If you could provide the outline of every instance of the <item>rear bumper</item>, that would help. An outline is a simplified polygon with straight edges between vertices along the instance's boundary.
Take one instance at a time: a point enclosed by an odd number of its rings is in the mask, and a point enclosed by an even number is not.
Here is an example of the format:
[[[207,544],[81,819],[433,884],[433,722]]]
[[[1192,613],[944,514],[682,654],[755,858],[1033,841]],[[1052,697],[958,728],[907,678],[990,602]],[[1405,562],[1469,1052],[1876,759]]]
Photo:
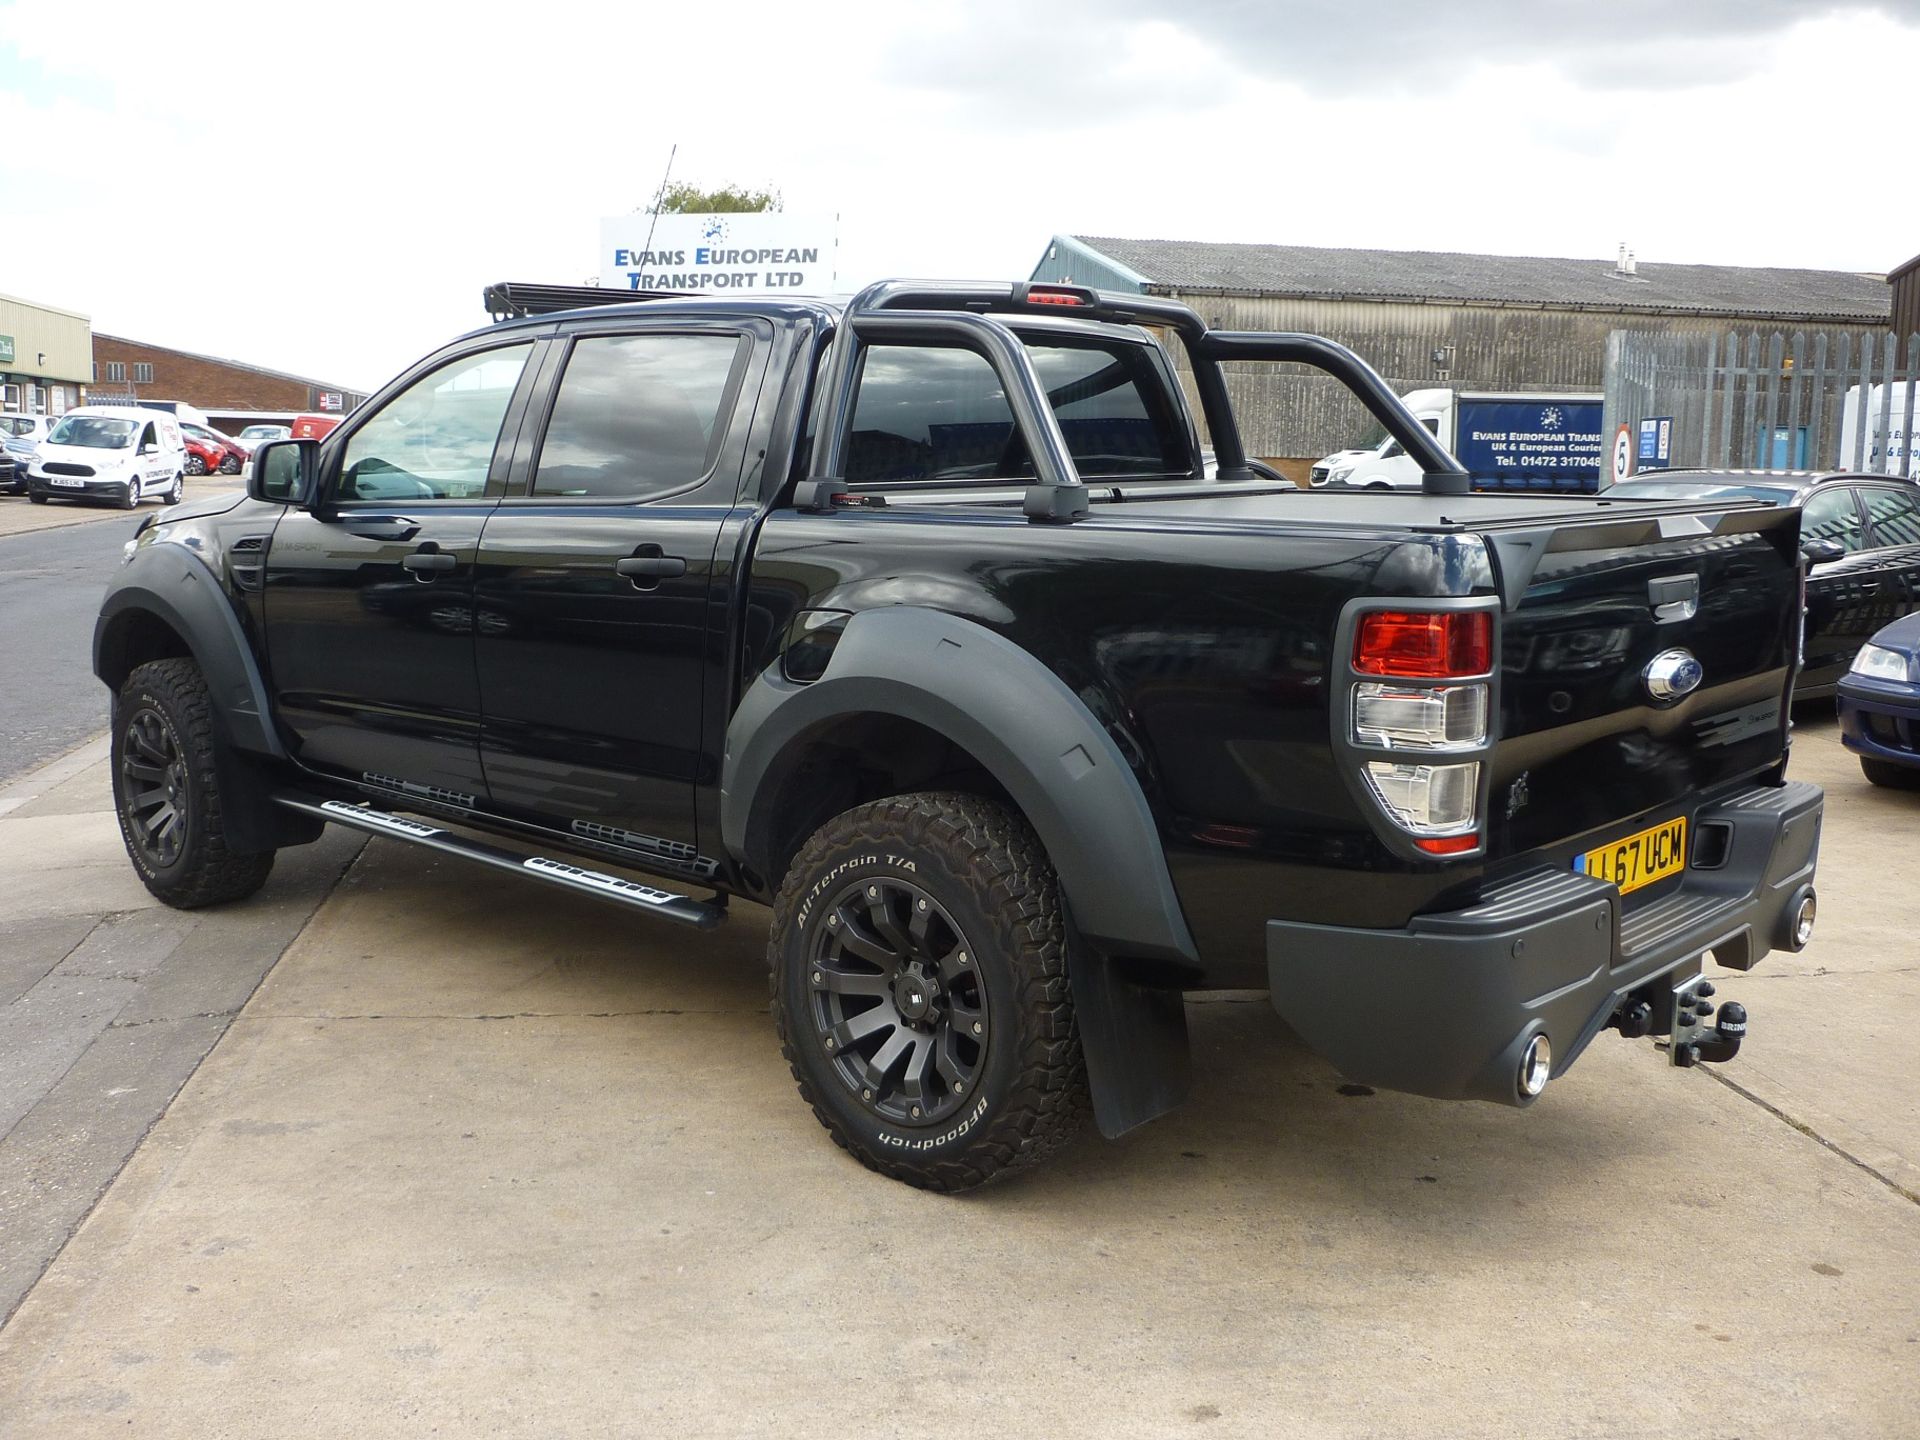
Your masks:
[[[1534,1034],[1546,1033],[1560,1074],[1575,1060],[1632,990],[1693,965],[1709,949],[1720,964],[1748,969],[1775,946],[1790,944],[1786,931],[1794,901],[1814,879],[1824,794],[1813,784],[1791,783],[1781,787],[1750,787],[1703,807],[1693,816],[1694,837],[1725,828],[1724,860],[1712,868],[1688,868],[1678,888],[1623,915],[1615,886],[1571,871],[1542,870],[1505,885],[1469,909],[1417,917],[1405,929],[1381,932],[1271,920],[1267,926],[1268,971],[1273,1006],[1306,1041],[1351,1079],[1422,1095],[1526,1104],[1516,1082],[1522,1053]]]
[[[1920,767],[1920,693],[1913,685],[1873,680],[1850,675],[1838,685],[1838,706],[1842,741],[1847,749],[1874,759]]]

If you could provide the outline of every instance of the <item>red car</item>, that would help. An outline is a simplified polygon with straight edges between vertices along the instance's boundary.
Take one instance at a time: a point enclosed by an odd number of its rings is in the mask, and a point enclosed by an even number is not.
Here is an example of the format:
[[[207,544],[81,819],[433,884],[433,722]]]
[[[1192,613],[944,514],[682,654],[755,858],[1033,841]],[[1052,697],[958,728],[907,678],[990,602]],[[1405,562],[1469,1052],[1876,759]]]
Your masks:
[[[186,472],[191,475],[218,473],[231,475],[240,473],[248,458],[246,449],[225,436],[205,427],[183,421],[180,426],[187,455]]]

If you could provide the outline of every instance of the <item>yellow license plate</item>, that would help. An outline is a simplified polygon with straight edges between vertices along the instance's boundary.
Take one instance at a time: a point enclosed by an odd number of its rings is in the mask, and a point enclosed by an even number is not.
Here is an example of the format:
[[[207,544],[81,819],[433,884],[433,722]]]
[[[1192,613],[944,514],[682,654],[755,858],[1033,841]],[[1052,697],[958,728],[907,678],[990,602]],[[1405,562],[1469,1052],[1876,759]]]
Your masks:
[[[1616,883],[1622,895],[1682,871],[1686,862],[1686,817],[1676,817],[1613,843],[1589,851],[1575,861],[1575,869],[1599,879]]]

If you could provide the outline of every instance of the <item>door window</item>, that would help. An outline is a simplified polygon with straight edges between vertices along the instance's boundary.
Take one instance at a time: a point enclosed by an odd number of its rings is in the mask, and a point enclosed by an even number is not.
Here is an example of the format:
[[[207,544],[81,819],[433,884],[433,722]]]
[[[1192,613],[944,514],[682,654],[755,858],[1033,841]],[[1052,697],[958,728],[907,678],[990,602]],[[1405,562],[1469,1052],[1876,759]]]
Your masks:
[[[560,382],[534,474],[535,496],[629,501],[650,499],[683,490],[698,482],[713,466],[725,428],[724,416],[731,378],[745,345],[739,336],[706,334],[589,336],[576,341]]]
[[[1876,487],[1862,490],[1876,544],[1884,546],[1920,544],[1920,494],[1889,488]]]
[[[1857,509],[1852,489],[1847,487],[1818,490],[1803,507],[1802,540],[1816,539],[1836,541],[1849,553],[1859,550],[1865,544],[1864,528]]]
[[[484,493],[504,417],[532,347],[526,344],[465,355],[427,374],[385,404],[349,437],[342,459],[336,498],[342,501],[397,501],[477,498]]]

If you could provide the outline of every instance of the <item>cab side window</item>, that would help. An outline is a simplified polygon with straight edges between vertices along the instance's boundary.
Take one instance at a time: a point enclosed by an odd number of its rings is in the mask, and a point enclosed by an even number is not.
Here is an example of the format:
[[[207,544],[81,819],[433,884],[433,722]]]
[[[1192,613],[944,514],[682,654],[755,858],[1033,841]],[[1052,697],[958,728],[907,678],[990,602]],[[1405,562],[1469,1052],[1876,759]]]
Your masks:
[[[733,376],[747,345],[739,336],[719,334],[647,334],[585,337],[576,341],[562,376],[534,471],[533,494],[543,497],[631,501],[653,499],[691,487],[712,469],[724,434]]]
[[[427,374],[385,404],[350,437],[343,454],[335,498],[341,501],[404,501],[428,499],[471,499],[483,495],[506,413],[532,347],[524,344],[465,355]]]
[[[1853,490],[1847,486],[1819,490],[1807,501],[1803,509],[1802,536],[1804,540],[1820,539],[1838,542],[1849,554],[1864,547],[1865,542],[1864,527],[1859,515]]]
[[[144,454],[150,447],[157,448],[157,439],[155,426],[149,422],[143,429],[138,442],[137,451]]]
[[[1920,545],[1920,495],[1891,488],[1873,487],[1863,491],[1875,543],[1879,545]]]

